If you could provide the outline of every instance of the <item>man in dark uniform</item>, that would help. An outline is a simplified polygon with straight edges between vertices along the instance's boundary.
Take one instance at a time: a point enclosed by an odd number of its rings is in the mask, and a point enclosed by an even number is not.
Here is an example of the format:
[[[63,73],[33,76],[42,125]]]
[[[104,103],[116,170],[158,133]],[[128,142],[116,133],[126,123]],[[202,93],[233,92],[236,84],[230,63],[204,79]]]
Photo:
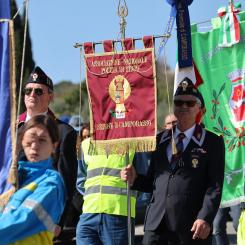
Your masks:
[[[194,86],[190,79],[185,78],[179,85],[174,96],[174,113],[178,120],[177,126],[174,126],[172,136],[172,130],[165,130],[157,136],[157,147],[152,156],[150,167],[147,176],[137,175],[133,166],[128,166],[121,172],[121,176],[124,180],[128,180],[133,184],[132,188],[142,191],[153,192],[152,198],[146,212],[143,244],[147,245],[154,244],[183,245],[212,244],[212,223],[220,203],[224,174],[224,159],[225,155],[223,138],[218,136],[213,133],[206,130],[195,122],[202,114],[204,106],[204,101],[202,95]]]
[[[56,151],[56,156],[59,158],[56,162],[56,168],[61,174],[64,180],[67,192],[67,204],[63,215],[61,219],[60,226],[66,225],[67,220],[69,215],[69,211],[75,187],[77,171],[76,143],[76,138],[77,136],[75,130],[69,125],[63,122],[56,118],[53,112],[49,109],[49,105],[52,100],[54,96],[53,91],[53,84],[51,79],[44,73],[40,67],[36,67],[30,75],[28,80],[25,85],[24,92],[25,95],[24,100],[26,108],[26,111],[19,116],[18,123],[19,128],[27,121],[32,117],[38,114],[46,114],[55,119],[58,125],[60,137],[60,141]]]

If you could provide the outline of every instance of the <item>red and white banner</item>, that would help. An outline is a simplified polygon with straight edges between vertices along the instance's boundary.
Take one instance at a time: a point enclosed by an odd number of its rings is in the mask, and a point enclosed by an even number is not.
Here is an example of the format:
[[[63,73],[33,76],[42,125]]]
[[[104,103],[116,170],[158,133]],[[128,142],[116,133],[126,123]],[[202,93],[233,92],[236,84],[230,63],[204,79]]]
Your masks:
[[[94,53],[93,43],[84,43],[86,70],[86,79],[90,103],[90,113],[92,136],[92,142],[94,142],[97,149],[103,149],[112,152],[123,152],[128,148],[137,151],[150,151],[155,149],[156,121],[156,83],[155,60],[153,42],[148,41],[153,37],[144,38],[144,43],[147,44],[147,48],[140,50],[134,50],[134,39],[123,39],[124,50],[119,52],[110,51],[114,46],[112,42],[108,41],[103,42],[105,53],[99,54]],[[148,46],[151,42],[151,47]]]

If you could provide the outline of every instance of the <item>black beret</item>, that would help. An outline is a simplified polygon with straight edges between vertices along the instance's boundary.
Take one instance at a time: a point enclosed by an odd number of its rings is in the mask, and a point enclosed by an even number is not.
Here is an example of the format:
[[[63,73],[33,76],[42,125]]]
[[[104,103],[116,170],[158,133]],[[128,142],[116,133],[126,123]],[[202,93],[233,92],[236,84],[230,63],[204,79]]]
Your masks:
[[[26,84],[31,83],[43,84],[45,85],[53,91],[53,83],[52,81],[45,73],[41,68],[37,66],[38,67],[35,67],[33,71],[31,73],[26,83]]]
[[[174,95],[174,96],[183,95],[190,95],[194,96],[200,100],[202,108],[206,106],[205,105],[204,100],[202,95],[199,91],[195,86],[191,80],[187,77],[185,77],[179,84]]]

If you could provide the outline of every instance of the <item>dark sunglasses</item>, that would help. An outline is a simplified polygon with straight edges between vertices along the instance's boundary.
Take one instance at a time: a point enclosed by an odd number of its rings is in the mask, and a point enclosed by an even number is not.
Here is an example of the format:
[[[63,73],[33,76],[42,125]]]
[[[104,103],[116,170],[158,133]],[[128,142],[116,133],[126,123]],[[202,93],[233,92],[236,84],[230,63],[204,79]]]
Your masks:
[[[30,95],[34,89],[34,93],[39,96],[43,95],[44,93],[43,89],[41,88],[25,88],[24,91],[25,96],[26,95]]]
[[[194,107],[195,105],[196,103],[197,105],[197,101],[193,100],[174,100],[174,105],[178,107],[180,107],[184,105],[185,103],[187,107]]]

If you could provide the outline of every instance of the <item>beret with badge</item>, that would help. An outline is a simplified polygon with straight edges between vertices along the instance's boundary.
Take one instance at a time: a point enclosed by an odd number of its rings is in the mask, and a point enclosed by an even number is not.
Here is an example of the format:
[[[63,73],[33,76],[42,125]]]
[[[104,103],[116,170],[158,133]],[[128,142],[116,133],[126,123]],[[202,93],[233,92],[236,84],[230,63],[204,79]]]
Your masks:
[[[174,95],[174,96],[183,95],[191,95],[199,99],[201,103],[201,106],[202,108],[206,106],[205,105],[204,100],[202,95],[199,91],[195,86],[191,80],[187,77],[185,77],[179,84]]]
[[[45,73],[41,68],[37,66],[38,67],[35,67],[33,71],[31,73],[26,83],[26,84],[31,83],[41,84],[46,85],[49,89],[53,91],[53,83],[52,81]]]

